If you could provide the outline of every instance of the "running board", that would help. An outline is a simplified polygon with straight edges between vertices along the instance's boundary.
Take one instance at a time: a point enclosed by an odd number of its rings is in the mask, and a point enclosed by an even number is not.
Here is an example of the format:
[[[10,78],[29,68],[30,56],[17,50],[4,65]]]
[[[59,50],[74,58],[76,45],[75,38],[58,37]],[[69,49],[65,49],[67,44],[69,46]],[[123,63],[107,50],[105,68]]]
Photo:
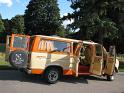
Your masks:
[[[78,73],[78,75],[91,75],[91,73]]]

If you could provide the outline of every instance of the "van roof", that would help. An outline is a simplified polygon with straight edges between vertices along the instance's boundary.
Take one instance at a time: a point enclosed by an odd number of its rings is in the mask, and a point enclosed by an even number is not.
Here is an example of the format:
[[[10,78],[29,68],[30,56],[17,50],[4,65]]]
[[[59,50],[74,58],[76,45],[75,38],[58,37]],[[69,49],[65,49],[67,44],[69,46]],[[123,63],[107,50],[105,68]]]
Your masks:
[[[71,39],[67,38],[63,38],[58,36],[51,36],[39,35],[34,35],[33,38],[34,36],[44,38],[44,39],[55,40],[68,42],[73,42],[82,43],[82,41],[80,40]]]
[[[83,44],[93,44],[91,45],[99,44],[92,41],[83,41]]]

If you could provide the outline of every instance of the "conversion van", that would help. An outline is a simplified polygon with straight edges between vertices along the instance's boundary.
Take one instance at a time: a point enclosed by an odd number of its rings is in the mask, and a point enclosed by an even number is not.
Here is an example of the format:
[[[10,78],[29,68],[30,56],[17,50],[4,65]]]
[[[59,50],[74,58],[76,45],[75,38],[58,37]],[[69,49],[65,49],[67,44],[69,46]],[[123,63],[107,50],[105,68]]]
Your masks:
[[[103,46],[97,43],[95,43],[91,41],[85,41],[70,39],[65,38],[48,36],[38,35],[30,36],[13,34],[12,36],[8,36],[7,38],[6,47],[6,60],[9,61],[12,66],[18,69],[23,69],[29,74],[34,74],[43,75],[45,80],[49,83],[56,83],[61,76],[66,75],[70,75],[78,77],[78,76],[83,75],[91,75],[106,76],[108,81],[109,80],[113,80],[114,78],[114,73],[118,71],[118,66],[119,62],[116,58],[115,47],[111,47],[110,52],[110,53],[107,52]]]

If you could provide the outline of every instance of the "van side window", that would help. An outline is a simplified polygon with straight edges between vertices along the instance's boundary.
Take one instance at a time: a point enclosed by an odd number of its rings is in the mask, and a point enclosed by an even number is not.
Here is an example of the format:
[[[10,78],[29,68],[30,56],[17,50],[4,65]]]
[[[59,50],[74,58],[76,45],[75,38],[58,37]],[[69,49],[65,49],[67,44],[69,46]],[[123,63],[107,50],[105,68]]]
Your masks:
[[[38,49],[42,51],[46,51],[49,52],[54,50],[53,42],[49,40],[41,40],[39,44],[39,45]]]
[[[102,56],[102,49],[100,45],[95,45],[96,49],[96,56]]]
[[[65,53],[70,52],[70,44],[66,42],[54,41],[54,46],[55,50],[59,51],[60,52],[64,52]]]
[[[41,41],[40,41],[38,49],[42,51],[53,52],[62,52],[66,53],[70,52],[70,44],[66,42],[62,42],[54,40],[45,40],[41,39]]]

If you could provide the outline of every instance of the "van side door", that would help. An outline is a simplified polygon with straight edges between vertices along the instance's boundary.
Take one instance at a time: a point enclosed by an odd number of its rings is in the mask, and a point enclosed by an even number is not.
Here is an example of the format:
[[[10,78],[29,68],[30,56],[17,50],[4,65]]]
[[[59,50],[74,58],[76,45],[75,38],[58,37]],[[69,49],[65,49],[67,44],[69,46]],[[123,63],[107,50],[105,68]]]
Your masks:
[[[101,74],[102,70],[103,60],[102,45],[96,44],[95,44],[93,49],[94,53],[93,54],[94,58],[92,62],[91,61],[90,69],[90,73],[97,75],[101,75],[102,73]]]
[[[105,74],[110,75],[114,74],[113,73],[116,61],[116,53],[115,46],[110,46],[109,53],[108,60],[106,65]]]
[[[72,60],[70,60],[70,64],[72,67],[72,71],[74,71],[74,74],[73,75],[77,77],[78,75],[78,69],[80,60],[79,59],[82,45],[82,43],[73,43],[73,58],[71,57]]]

